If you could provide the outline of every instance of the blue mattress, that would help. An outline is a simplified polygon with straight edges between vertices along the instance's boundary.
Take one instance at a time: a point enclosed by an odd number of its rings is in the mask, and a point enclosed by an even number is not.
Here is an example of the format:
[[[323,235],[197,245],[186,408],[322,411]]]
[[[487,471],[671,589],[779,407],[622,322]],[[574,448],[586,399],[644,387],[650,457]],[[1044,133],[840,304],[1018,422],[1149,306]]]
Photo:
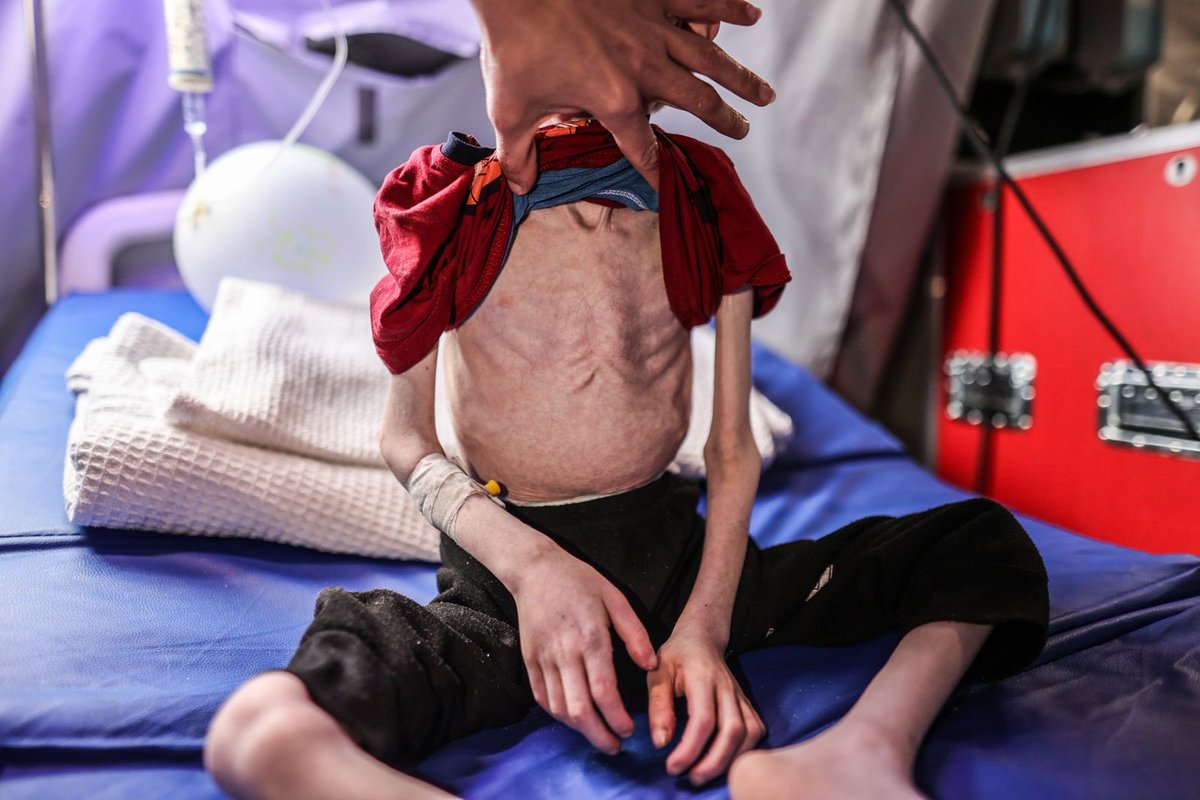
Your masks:
[[[434,594],[430,566],[335,556],[246,540],[218,540],[74,527],[61,510],[62,463],[72,404],[62,373],[89,338],[105,334],[120,313],[134,309],[198,337],[206,319],[181,293],[118,292],[64,299],[49,313],[0,389],[0,784],[2,798],[220,798],[199,764],[206,725],[222,699],[251,674],[285,664],[310,617],[317,590],[330,583],[357,590],[386,585],[423,600]],[[1105,545],[1026,518],[1050,570],[1053,620],[1048,648],[1033,668],[1002,683],[962,686],[937,723],[921,753],[918,784],[933,796],[949,798],[1200,798],[1200,560],[1155,556]],[[779,462],[764,475],[751,532],[764,545],[823,534],[863,515],[914,511],[963,497],[912,463],[890,436],[852,411],[809,375],[762,350],[754,362],[757,386],[794,417],[797,432]],[[536,710],[520,723],[455,742],[420,765],[421,775],[471,798],[726,797],[720,782],[697,790],[667,775],[639,717],[639,732],[621,755],[610,758],[591,751],[583,739]],[[853,648],[774,648],[741,658],[747,686],[770,729],[766,747],[802,740],[842,715],[886,657],[895,640],[885,637]]]

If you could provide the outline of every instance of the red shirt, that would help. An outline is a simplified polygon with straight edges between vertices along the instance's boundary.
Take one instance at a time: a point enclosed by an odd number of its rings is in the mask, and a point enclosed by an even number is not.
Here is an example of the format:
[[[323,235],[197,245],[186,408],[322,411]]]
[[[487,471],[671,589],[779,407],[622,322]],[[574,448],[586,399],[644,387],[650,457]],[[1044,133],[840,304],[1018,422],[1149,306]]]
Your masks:
[[[513,198],[495,157],[468,137],[453,134],[445,145],[422,147],[386,178],[375,204],[375,221],[388,271],[371,293],[372,330],[377,350],[387,369],[396,374],[406,371],[433,350],[441,334],[462,324],[487,294],[502,267],[513,222]],[[684,328],[711,321],[723,296],[749,285],[754,288],[756,317],[774,307],[791,276],[777,244],[760,217],[727,156],[721,150],[688,137],[667,134],[654,125],[660,149],[659,224],[664,281],[670,306]],[[535,135],[540,172],[575,167],[603,167],[624,157],[601,124],[588,120],[546,126]]]

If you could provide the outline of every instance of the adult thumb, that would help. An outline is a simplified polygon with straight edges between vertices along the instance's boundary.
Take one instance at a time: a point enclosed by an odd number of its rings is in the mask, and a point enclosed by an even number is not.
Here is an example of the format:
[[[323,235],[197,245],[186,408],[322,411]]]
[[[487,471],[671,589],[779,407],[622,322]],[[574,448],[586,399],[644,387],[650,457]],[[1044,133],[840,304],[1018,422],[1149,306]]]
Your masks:
[[[532,189],[536,182],[538,173],[537,152],[534,141],[534,129],[506,130],[497,128],[497,155],[504,175],[512,191],[517,194],[525,194]]]

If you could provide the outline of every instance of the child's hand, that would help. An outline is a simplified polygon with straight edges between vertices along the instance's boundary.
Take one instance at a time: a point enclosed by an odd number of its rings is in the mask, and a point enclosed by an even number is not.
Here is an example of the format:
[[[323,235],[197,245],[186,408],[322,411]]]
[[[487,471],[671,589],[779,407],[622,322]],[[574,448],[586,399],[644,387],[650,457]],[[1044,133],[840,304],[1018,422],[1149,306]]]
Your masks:
[[[649,704],[648,709],[652,738],[657,748],[663,748],[675,734],[674,698],[686,696],[688,720],[680,742],[666,760],[667,771],[674,776],[681,773],[700,758],[705,743],[712,737],[712,743],[704,757],[690,769],[689,776],[693,784],[700,785],[725,773],[736,757],[755,747],[765,734],[765,726],[730,671],[724,659],[721,645],[699,631],[677,629],[659,651],[659,666],[648,675]]]
[[[619,695],[609,627],[615,628],[634,662],[647,671],[657,666],[657,657],[643,625],[624,596],[596,570],[555,546],[523,569],[520,580],[512,590],[517,606],[522,652],[536,702],[557,719],[583,734],[595,747],[611,755],[620,751],[620,742],[613,732],[625,738],[633,734],[634,724]]]

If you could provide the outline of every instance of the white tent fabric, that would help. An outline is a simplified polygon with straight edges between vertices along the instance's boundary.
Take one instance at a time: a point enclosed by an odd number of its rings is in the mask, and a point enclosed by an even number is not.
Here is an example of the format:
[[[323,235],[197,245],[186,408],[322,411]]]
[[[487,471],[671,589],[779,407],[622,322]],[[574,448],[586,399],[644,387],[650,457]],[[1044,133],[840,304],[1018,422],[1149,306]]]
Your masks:
[[[113,197],[186,187],[192,175],[191,146],[183,132],[178,94],[168,88],[162,0],[44,0],[50,108],[60,244],[62,236],[87,209]],[[478,31],[468,0],[331,0],[353,25],[385,18],[390,29],[456,52],[465,58],[435,75],[404,79],[349,65],[301,141],[335,152],[376,182],[420,145],[441,140],[449,129],[489,131],[477,55]],[[271,0],[205,0],[216,89],[208,98],[207,146],[210,159],[239,144],[284,136],[323,77],[330,59],[305,50],[304,34],[325,35],[328,25],[319,13],[296,15],[299,3]],[[10,361],[43,304],[38,248],[30,67],[21,2],[0,3],[0,169],[6,184],[0,195],[0,271],[7,289],[0,293],[0,370]],[[374,142],[358,142],[358,105],[361,89],[373,91],[378,115]],[[319,12],[318,0],[305,0],[304,11]]]
[[[751,133],[742,141],[723,140],[692,118],[674,110],[661,114],[661,125],[713,142],[727,150],[787,258],[794,277],[775,312],[756,324],[755,335],[789,358],[825,374],[833,363],[855,283],[899,75],[898,24],[885,12],[883,0],[809,0],[765,4],[763,21],[751,28],[723,27],[718,40],[735,57],[768,79],[779,93],[776,102],[763,110],[729,98],[751,121]]]
[[[721,139],[694,119],[673,110],[660,114],[661,124],[726,148],[788,258],[794,279],[774,313],[755,324],[755,335],[786,356],[826,377],[832,374],[844,341],[853,303],[855,321],[871,325],[855,339],[858,358],[836,385],[870,397],[898,328],[949,165],[956,129],[952,113],[885,0],[804,0],[763,3],[764,19],[752,28],[723,27],[718,40],[735,57],[767,78],[778,91],[778,101],[764,110],[730,99],[751,121],[751,135],[737,143]],[[969,3],[952,0],[906,0],[911,13],[962,87],[968,85],[992,5],[991,0]],[[860,275],[865,262],[870,274]]]
[[[865,412],[873,410],[896,337],[908,309],[922,253],[935,218],[959,131],[951,106],[912,41],[905,40],[896,100],[880,170],[879,183],[859,264],[857,281],[830,382],[841,394]],[[962,96],[966,95],[976,71],[993,5],[991,0],[961,4],[950,0],[913,0],[910,7],[915,20],[931,43]]]

